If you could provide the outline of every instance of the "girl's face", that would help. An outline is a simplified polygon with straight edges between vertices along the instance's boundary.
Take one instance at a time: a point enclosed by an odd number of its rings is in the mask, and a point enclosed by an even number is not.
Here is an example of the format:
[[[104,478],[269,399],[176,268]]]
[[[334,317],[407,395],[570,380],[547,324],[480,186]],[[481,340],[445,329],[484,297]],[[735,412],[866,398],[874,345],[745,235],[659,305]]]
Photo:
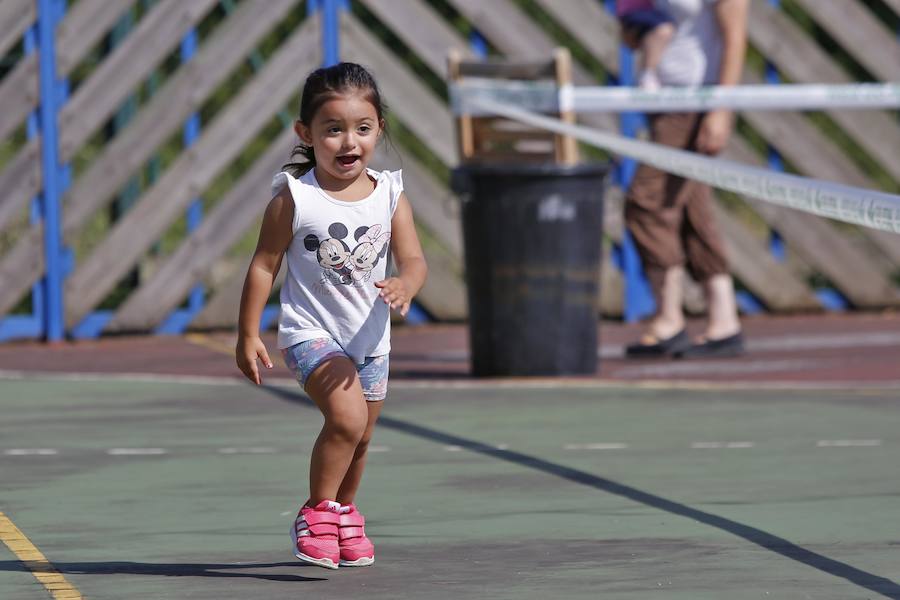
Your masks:
[[[295,128],[303,142],[313,147],[316,160],[316,174],[321,184],[335,184],[342,188],[359,179],[366,178],[366,167],[372,158],[383,126],[379,121],[375,107],[360,94],[352,93],[339,96],[327,101],[317,111],[309,125],[297,122]]]

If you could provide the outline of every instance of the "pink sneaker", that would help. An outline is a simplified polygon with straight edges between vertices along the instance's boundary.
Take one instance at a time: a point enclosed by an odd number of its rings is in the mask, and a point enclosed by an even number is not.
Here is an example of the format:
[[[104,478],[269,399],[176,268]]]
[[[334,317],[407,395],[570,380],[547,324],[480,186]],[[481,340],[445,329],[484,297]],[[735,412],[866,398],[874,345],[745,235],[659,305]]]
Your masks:
[[[300,560],[331,569],[337,569],[341,558],[341,554],[338,543],[338,527],[341,519],[338,513],[341,504],[332,501],[324,500],[314,507],[305,506],[301,508],[290,531],[294,547],[295,556]]]
[[[339,530],[340,566],[368,566],[374,564],[374,546],[366,535],[364,530],[365,518],[358,511],[355,505],[351,504],[340,508],[341,513],[339,517]]]

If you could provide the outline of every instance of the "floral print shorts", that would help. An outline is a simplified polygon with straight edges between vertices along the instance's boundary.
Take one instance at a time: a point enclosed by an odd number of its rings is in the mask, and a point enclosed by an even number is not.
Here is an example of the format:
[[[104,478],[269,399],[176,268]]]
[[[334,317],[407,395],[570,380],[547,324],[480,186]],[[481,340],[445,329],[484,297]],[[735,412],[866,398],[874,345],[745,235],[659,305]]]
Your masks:
[[[352,360],[337,342],[329,338],[321,338],[305,341],[281,350],[286,365],[303,388],[309,376],[326,360],[336,357],[343,357]],[[366,357],[363,363],[356,366],[365,399],[369,401],[382,401],[386,398],[389,369],[389,355],[385,355],[373,357]]]

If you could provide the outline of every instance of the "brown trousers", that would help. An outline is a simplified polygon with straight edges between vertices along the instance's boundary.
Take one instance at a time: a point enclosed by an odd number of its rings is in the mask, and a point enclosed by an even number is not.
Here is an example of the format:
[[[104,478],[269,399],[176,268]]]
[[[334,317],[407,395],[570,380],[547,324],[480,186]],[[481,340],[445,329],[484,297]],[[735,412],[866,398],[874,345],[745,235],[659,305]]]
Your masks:
[[[673,175],[642,163],[637,170],[626,196],[625,221],[638,249],[646,273],[651,283],[659,281],[664,271],[671,267],[684,265],[695,280],[704,282],[714,275],[728,273],[728,266],[723,245],[716,223],[710,186]],[[650,119],[651,137],[653,142],[694,152],[702,114],[694,113],[657,114]]]

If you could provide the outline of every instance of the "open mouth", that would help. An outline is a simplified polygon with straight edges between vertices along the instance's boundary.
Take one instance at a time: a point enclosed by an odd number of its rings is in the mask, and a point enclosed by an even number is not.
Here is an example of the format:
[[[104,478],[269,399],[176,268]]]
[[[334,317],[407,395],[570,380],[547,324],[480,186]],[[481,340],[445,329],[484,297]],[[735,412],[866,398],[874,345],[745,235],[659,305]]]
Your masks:
[[[352,166],[358,161],[359,157],[358,155],[346,155],[337,157],[337,161],[341,166],[348,167]]]

